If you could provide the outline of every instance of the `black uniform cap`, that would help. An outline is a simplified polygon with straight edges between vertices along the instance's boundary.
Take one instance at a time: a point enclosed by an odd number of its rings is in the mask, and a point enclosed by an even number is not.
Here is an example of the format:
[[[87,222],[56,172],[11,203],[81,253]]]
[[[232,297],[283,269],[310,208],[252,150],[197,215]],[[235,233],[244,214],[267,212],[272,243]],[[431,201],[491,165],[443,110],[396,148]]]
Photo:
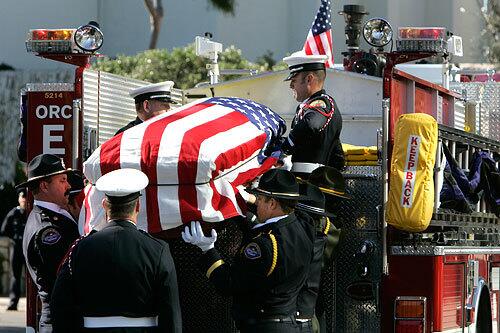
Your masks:
[[[270,197],[297,200],[301,198],[299,191],[299,186],[294,175],[289,171],[282,169],[271,169],[263,174],[260,180],[257,188],[247,190],[247,192],[257,195],[264,195]]]
[[[45,178],[59,174],[68,173],[73,170],[65,167],[63,160],[59,157],[55,155],[51,154],[41,154],[36,156],[29,162],[27,167],[28,179],[27,181],[17,185],[15,188],[26,187],[33,182]]]

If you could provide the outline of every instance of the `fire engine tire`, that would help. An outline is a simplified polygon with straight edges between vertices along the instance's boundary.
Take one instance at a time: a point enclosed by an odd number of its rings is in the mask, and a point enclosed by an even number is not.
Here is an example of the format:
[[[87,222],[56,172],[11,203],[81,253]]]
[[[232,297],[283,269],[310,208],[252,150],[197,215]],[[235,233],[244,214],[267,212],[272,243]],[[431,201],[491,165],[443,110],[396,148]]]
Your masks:
[[[476,333],[492,333],[492,325],[491,308],[490,297],[488,288],[482,288],[482,289],[478,305],[478,309],[476,321]]]

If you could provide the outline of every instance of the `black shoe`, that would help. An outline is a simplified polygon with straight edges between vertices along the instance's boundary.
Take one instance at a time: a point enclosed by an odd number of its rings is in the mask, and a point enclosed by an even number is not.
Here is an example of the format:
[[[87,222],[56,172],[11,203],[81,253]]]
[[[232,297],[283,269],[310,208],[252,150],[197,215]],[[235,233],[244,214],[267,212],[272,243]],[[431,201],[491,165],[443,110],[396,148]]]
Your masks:
[[[9,311],[17,311],[17,304],[12,304],[8,306],[6,310]]]

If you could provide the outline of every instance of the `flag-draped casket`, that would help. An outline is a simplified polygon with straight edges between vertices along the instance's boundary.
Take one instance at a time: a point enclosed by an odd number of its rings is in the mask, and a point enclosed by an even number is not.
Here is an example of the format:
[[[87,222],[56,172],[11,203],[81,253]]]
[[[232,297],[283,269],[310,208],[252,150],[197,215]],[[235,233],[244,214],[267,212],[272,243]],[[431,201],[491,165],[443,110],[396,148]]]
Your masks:
[[[284,120],[264,105],[245,99],[216,97],[199,100],[168,112],[129,129],[105,142],[84,163],[84,173],[90,184],[94,184],[99,177],[118,168],[133,168],[143,171],[149,177],[149,184],[140,198],[139,228],[153,233],[173,228],[193,220],[202,220],[208,222],[217,222],[242,214],[245,205],[238,189],[242,185],[249,182],[270,168],[277,160],[273,157],[267,157],[264,153],[270,147],[286,132],[286,126]],[[93,185],[87,188],[80,220],[81,232],[86,233],[104,221],[104,214],[101,203],[104,196]]]

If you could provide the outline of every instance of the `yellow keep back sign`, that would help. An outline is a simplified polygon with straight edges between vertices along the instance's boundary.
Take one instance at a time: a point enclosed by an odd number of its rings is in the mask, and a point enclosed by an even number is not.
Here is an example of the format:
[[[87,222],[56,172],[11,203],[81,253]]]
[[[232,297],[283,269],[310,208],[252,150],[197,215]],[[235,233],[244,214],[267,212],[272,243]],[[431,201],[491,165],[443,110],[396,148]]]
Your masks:
[[[387,222],[402,230],[413,232],[424,231],[428,226],[432,216],[434,200],[434,186],[433,175],[438,137],[438,128],[436,120],[430,115],[419,113],[401,115],[396,124],[393,151],[391,162],[389,193],[386,216]]]
[[[403,182],[401,201],[401,206],[409,209],[412,205],[412,200],[415,184],[415,180],[417,172],[417,168],[419,151],[421,140],[420,136],[414,135],[410,135],[408,140],[407,149],[407,156],[405,162],[405,166]]]

